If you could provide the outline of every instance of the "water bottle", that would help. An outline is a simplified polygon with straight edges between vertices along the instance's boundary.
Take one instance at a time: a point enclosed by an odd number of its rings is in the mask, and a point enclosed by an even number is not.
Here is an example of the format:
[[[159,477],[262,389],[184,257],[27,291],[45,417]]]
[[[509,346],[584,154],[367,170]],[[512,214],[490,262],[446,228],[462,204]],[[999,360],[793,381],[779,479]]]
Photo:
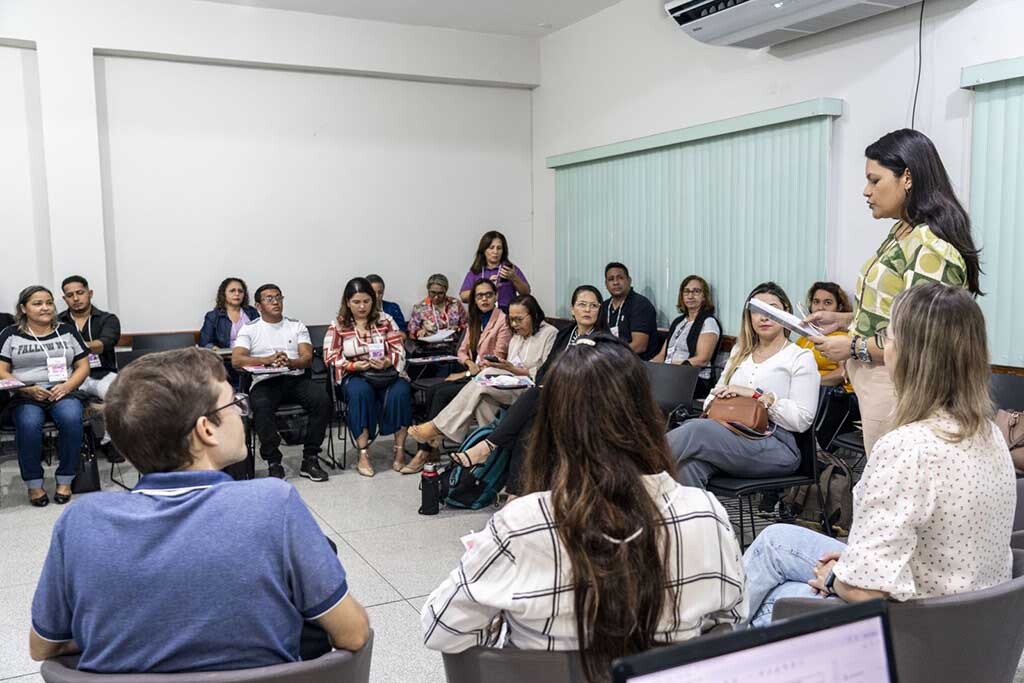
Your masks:
[[[441,486],[439,469],[437,464],[429,462],[424,465],[421,475],[420,489],[421,491],[421,505],[418,511],[420,515],[435,515],[439,513],[439,507],[441,495]]]

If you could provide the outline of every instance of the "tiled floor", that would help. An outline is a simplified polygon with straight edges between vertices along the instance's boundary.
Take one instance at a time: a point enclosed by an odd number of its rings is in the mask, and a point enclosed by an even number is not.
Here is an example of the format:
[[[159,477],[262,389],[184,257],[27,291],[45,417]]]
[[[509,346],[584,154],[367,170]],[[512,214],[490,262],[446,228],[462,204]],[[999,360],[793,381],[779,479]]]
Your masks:
[[[426,596],[456,564],[462,552],[460,536],[483,527],[491,512],[445,511],[434,517],[419,516],[419,475],[402,476],[390,469],[391,442],[382,440],[371,448],[378,474],[371,479],[359,476],[351,465],[354,452],[350,449],[350,469],[333,471],[329,482],[317,483],[298,477],[299,448],[284,447],[289,477],[325,532],[337,544],[353,593],[367,609],[376,636],[370,678],[375,683],[432,683],[445,681],[441,656],[422,647],[419,612]],[[48,545],[52,527],[62,510],[54,504],[40,510],[29,506],[15,460],[5,459],[0,467],[0,681],[39,682],[39,665],[29,659],[27,649],[30,603]],[[109,489],[108,466],[100,459],[105,491]],[[135,482],[134,470],[122,465],[128,484]],[[265,476],[262,463],[257,465],[257,476]]]
[[[418,475],[402,476],[390,470],[391,443],[383,440],[372,448],[377,476],[371,479],[359,476],[353,468],[333,472],[330,481],[318,484],[298,477],[299,448],[285,448],[289,478],[315,515],[323,531],[335,541],[355,596],[367,609],[376,636],[370,678],[375,683],[439,683],[445,680],[440,655],[421,647],[419,612],[427,595],[456,564],[462,552],[460,536],[483,527],[491,512],[443,511],[435,517],[419,516]],[[28,658],[27,647],[30,604],[54,523],[62,510],[57,505],[41,509],[31,508],[18,474],[17,463],[9,459],[0,465],[0,681],[24,683],[40,682],[39,665]],[[130,467],[122,466],[129,484],[136,479]],[[105,489],[110,486],[106,467],[101,467]],[[1024,683],[1024,670],[1019,670],[1014,683]],[[266,471],[258,464],[258,477]]]

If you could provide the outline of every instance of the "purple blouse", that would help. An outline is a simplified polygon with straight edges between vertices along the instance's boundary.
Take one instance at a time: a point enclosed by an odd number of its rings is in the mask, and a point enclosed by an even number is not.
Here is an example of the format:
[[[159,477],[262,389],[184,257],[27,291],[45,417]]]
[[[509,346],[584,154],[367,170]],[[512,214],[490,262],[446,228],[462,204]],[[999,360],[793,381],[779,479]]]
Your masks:
[[[499,280],[498,277],[499,268],[489,269],[485,267],[480,274],[468,271],[459,292],[470,290],[475,282],[480,279],[490,279],[496,283],[498,291],[497,300],[497,305],[503,310],[507,310],[510,303],[517,295],[515,288],[510,280]],[[512,265],[516,274],[524,283],[528,283],[525,276],[518,266]]]
[[[242,310],[237,321],[233,323],[230,332],[230,348],[234,348],[235,341],[238,333],[242,326],[251,321],[243,310]]]

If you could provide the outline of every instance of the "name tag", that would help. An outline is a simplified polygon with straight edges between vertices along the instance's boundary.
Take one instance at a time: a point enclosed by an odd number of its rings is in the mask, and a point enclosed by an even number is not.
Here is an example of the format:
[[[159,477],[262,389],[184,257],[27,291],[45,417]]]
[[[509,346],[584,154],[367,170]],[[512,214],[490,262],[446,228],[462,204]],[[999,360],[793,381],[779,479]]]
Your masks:
[[[97,354],[88,354],[89,368],[101,368],[102,366],[100,358]]]
[[[69,376],[66,358],[62,356],[47,359],[47,363],[48,381],[56,383],[64,382],[68,380]]]
[[[615,337],[619,337],[619,328],[617,325],[609,328],[609,333]]]
[[[385,355],[385,344],[381,342],[377,342],[368,344],[368,357],[373,360],[382,359]]]

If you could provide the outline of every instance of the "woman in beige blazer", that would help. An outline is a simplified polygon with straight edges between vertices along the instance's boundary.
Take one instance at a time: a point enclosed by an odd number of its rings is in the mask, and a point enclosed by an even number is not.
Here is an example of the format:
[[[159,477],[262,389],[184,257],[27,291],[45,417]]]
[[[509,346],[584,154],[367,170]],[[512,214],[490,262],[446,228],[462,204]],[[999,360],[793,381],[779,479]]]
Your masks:
[[[509,343],[507,360],[484,357],[480,360],[481,374],[485,376],[502,375],[515,375],[533,378],[552,350],[557,331],[555,327],[544,321],[544,314],[533,295],[521,295],[512,300],[509,306],[508,325],[514,335]],[[476,381],[471,381],[464,386],[454,399],[431,421],[412,428],[410,432],[417,441],[428,442],[444,436],[453,441],[462,442],[474,422],[478,425],[487,424],[494,420],[500,410],[514,402],[521,391],[491,387]]]

